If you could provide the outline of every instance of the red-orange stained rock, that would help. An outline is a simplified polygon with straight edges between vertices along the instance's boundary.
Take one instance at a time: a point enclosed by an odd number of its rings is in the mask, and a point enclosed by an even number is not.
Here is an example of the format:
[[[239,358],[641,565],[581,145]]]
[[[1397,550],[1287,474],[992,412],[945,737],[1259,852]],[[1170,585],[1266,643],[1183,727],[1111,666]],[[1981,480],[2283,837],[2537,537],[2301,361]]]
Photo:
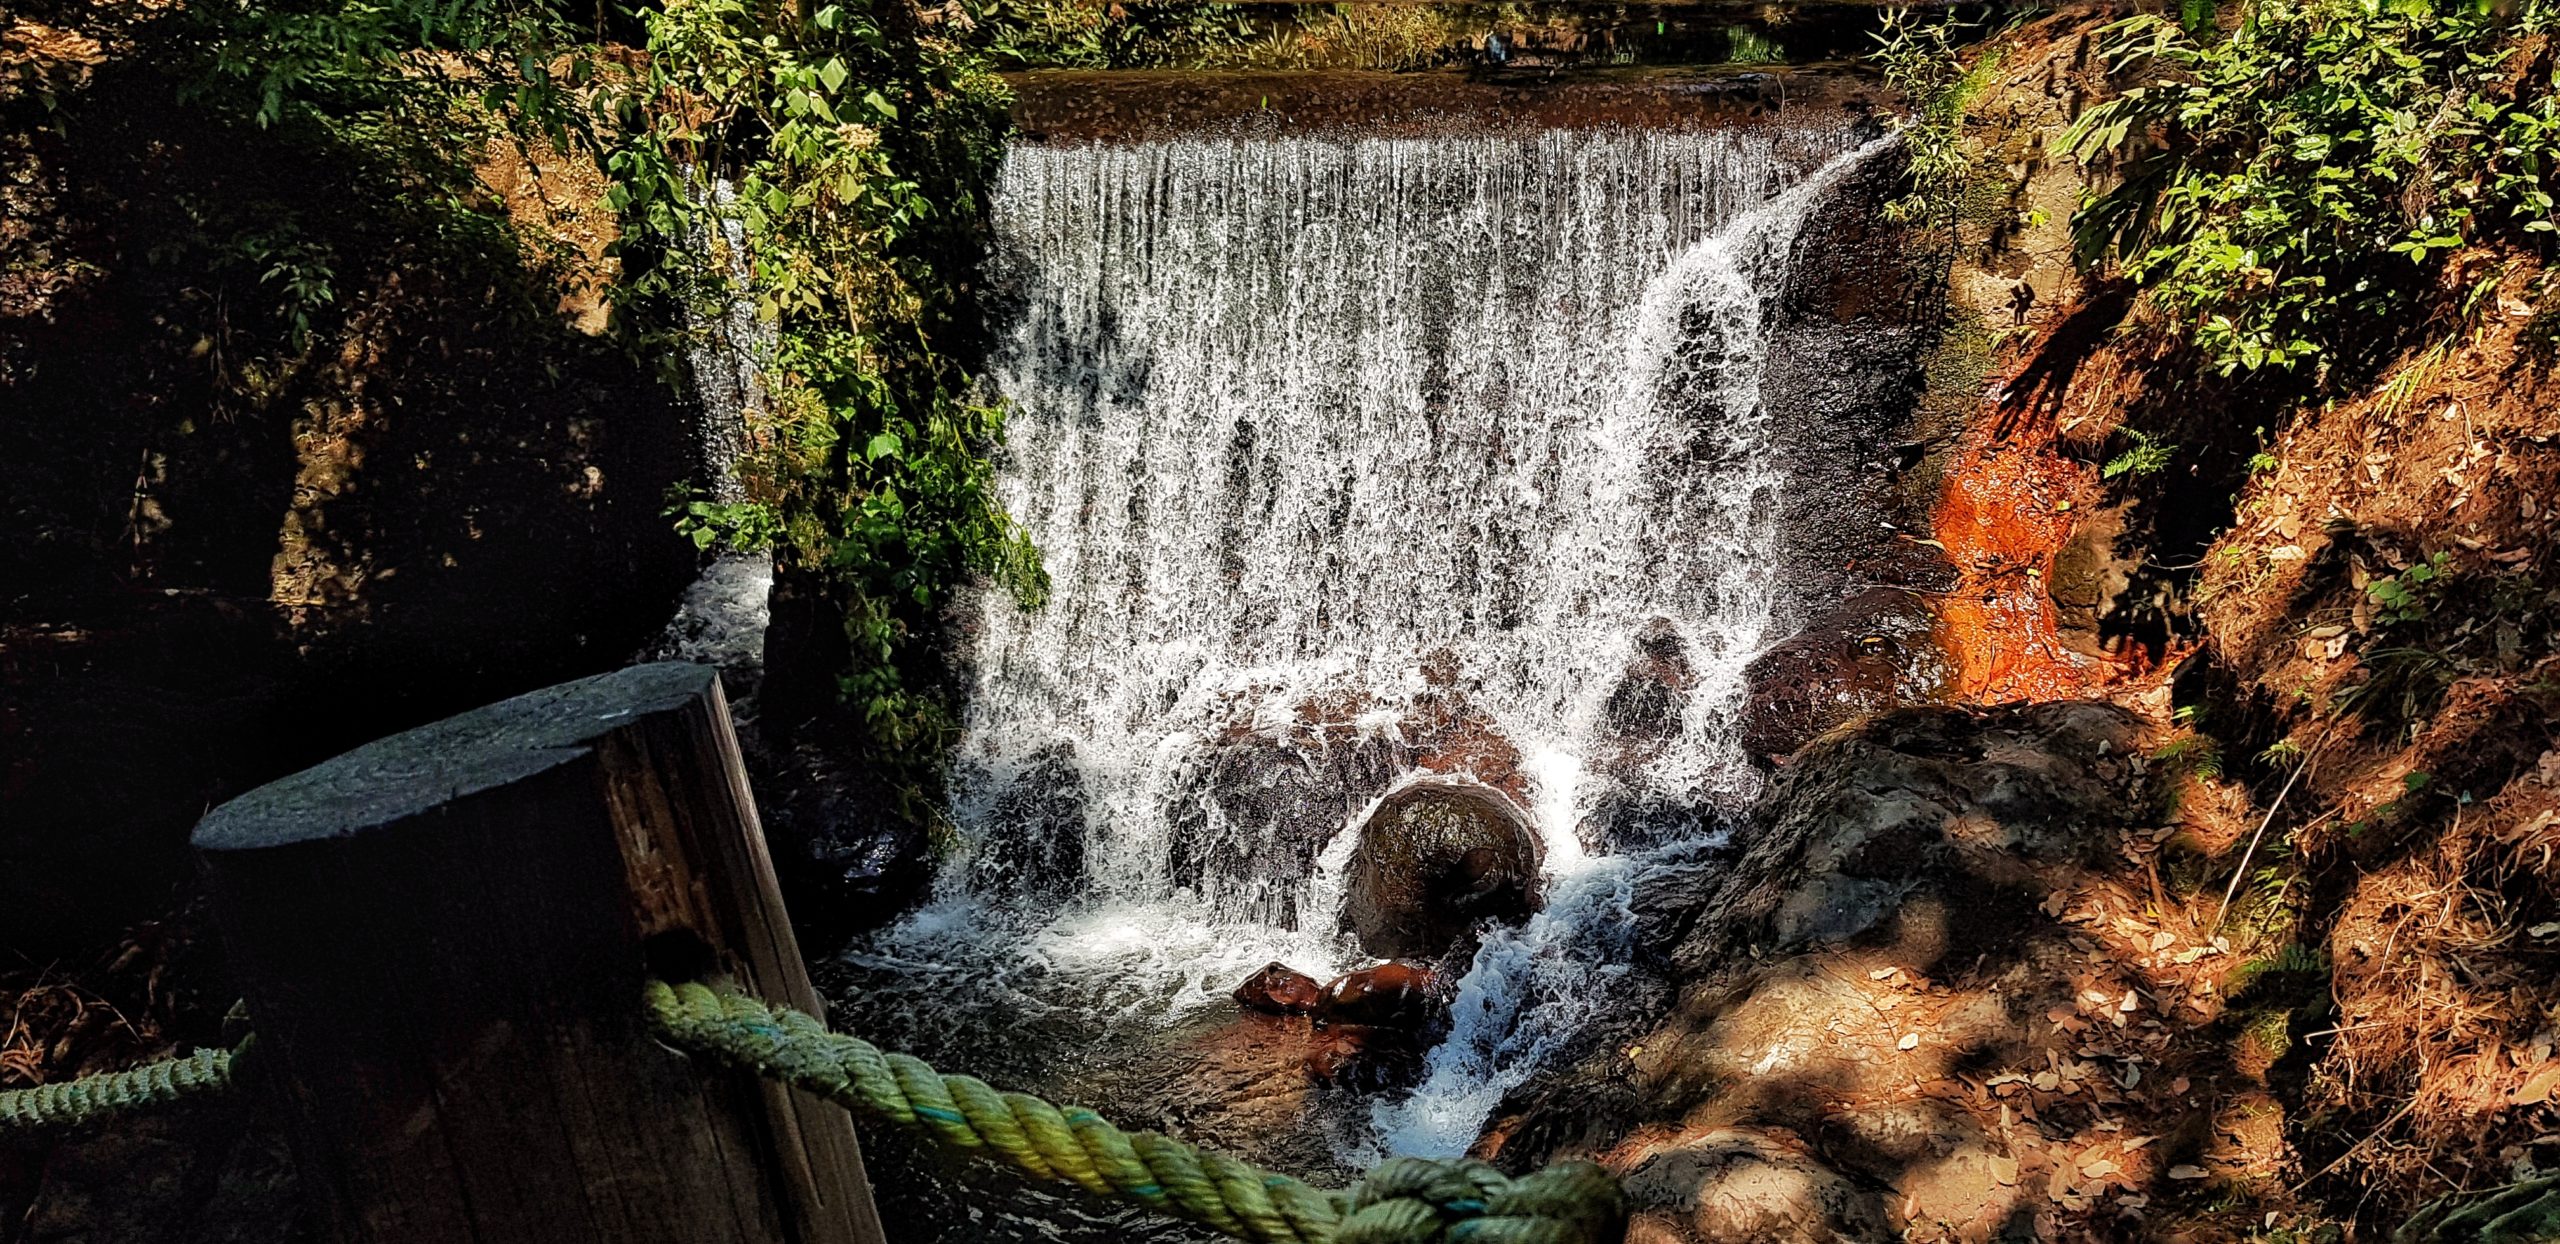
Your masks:
[[[2056,453],[2049,422],[2025,419],[2003,439],[1998,412],[1986,406],[1961,441],[1945,475],[1934,530],[1959,578],[1953,589],[1935,601],[1938,640],[1950,663],[1949,697],[1959,702],[1981,703],[2078,697],[2108,679],[2101,664],[2062,646],[2045,580],[2072,530],[2075,511],[2060,507],[2076,499],[2087,480],[2087,469]]]

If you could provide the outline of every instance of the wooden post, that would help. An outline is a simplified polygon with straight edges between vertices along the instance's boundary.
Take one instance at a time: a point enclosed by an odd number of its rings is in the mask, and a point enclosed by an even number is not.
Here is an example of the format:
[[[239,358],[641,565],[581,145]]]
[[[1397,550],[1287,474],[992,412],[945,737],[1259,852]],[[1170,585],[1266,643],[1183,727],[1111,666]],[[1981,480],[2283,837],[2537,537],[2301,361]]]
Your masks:
[[[639,666],[533,693],[368,745],[221,806],[194,834],[257,1040],[258,1087],[279,1093],[306,1191],[334,1240],[372,1244],[879,1244],[884,1240],[849,1118],[841,1108],[743,1073],[713,1072],[653,1041],[639,999],[646,975],[716,973],[772,1002],[823,1014],[789,930],[715,670],[672,663]]]

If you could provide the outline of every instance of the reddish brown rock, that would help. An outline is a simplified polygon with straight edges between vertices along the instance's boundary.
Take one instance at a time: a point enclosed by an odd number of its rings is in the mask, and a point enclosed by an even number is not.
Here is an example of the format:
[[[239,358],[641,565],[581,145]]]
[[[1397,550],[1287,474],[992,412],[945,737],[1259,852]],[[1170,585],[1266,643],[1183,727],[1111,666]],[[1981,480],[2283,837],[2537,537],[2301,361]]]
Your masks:
[[[1391,962],[1347,974],[1325,985],[1314,1007],[1319,1024],[1373,1026],[1413,1031],[1429,1027],[1437,1009],[1431,990],[1436,975],[1429,967]]]
[[[1250,1010],[1289,1015],[1312,1013],[1319,1007],[1321,989],[1315,979],[1275,960],[1235,989],[1232,996],[1239,1005]]]
[[[1743,730],[1744,747],[1763,760],[1786,756],[1849,721],[1898,706],[1930,701],[1942,693],[1949,663],[1935,641],[1933,616],[1922,597],[1900,588],[1878,588],[1859,593],[1823,613],[1796,635],[1756,658],[1745,672],[1751,687]]]

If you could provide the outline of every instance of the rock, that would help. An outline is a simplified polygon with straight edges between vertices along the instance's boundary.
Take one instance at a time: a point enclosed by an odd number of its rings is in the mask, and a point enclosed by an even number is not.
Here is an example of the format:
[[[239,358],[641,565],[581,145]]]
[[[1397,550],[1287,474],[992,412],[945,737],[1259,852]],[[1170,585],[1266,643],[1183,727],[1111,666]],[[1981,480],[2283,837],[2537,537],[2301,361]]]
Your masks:
[[[1311,1014],[1319,1004],[1321,988],[1313,978],[1276,961],[1267,965],[1238,987],[1232,995],[1237,1003],[1246,1009],[1273,1014]]]
[[[969,885],[980,893],[1003,894],[1037,904],[1056,905],[1079,891],[1084,880],[1086,830],[1084,788],[1071,745],[1060,743],[1037,751],[997,792],[970,867]]]
[[[1641,1010],[1599,1029],[1502,1103],[1489,1130],[1504,1168],[1524,1171],[1563,1155],[1599,1155],[1626,1176],[1637,1216],[1628,1238],[1666,1244],[1742,1239],[1878,1239],[1934,1223],[1964,1240],[1995,1238],[2042,1205],[2043,1183],[2018,1177],[2020,1152],[1946,1087],[2046,1072],[2076,1050],[2048,1015],[2080,1006],[2075,981],[2093,970],[2094,956],[2050,896],[2115,858],[2156,812],[2140,718],[2109,704],[2072,702],[1977,709],[1921,708],[1890,711],[1804,747],[1759,799],[1737,857],[1651,873],[1635,895]]]
[[[1637,635],[1634,654],[1602,708],[1602,721],[1613,741],[1646,759],[1681,731],[1683,710],[1697,678],[1687,659],[1685,643],[1668,619],[1655,618]]]
[[[1343,918],[1367,953],[1384,957],[1434,958],[1466,938],[1483,920],[1518,921],[1534,910],[1534,887],[1539,865],[1538,840],[1509,798],[1476,782],[1418,782],[1388,797],[1360,828]]]
[[[1835,944],[1881,929],[1912,899],[1933,894],[1968,915],[2011,911],[2043,866],[2096,861],[2114,849],[2120,830],[2143,821],[2152,810],[2141,754],[2141,722],[2128,711],[2096,702],[2063,702],[1976,710],[1947,707],[1897,710],[1808,750],[1782,772],[1754,809],[1754,832],[1742,856],[1696,908],[1705,915],[1677,952],[1683,965],[1703,970],[1757,949],[1765,955]],[[1992,930],[1969,920],[1956,932],[1979,936]]]
[[[1630,1211],[1627,1244],[1886,1244],[1901,1237],[1888,1227],[1882,1196],[1813,1158],[1803,1147],[1762,1131],[1720,1128],[1681,1142],[1645,1151],[1623,1178]]]
[[[1334,1024],[1317,1028],[1305,1059],[1306,1072],[1318,1082],[1357,1092],[1376,1092],[1413,1083],[1419,1076],[1423,1046],[1414,1033],[1399,1028],[1353,1024]]]
[[[812,957],[824,955],[854,934],[896,918],[925,892],[932,881],[934,852],[923,826],[912,818],[886,814],[896,798],[871,767],[852,762],[860,752],[844,734],[811,728],[797,745],[780,752],[750,741],[746,754],[767,837],[797,934]]]
[[[1323,987],[1314,1008],[1319,1023],[1381,1026],[1414,1031],[1431,1027],[1437,1017],[1438,1003],[1432,991],[1436,975],[1430,967],[1391,962],[1343,975]]]
[[[1455,677],[1454,658],[1435,653],[1425,659],[1426,678],[1435,687],[1393,710],[1360,693],[1310,698],[1278,725],[1256,723],[1249,712],[1205,743],[1178,774],[1166,810],[1172,832],[1170,867],[1176,885],[1196,887],[1211,883],[1268,883],[1265,893],[1280,905],[1279,921],[1292,925],[1303,916],[1290,907],[1298,883],[1314,871],[1317,852],[1399,782],[1420,773],[1474,781],[1519,801],[1528,790],[1517,752],[1486,714],[1443,685]]]
[[[1934,643],[1934,616],[1918,596],[1896,588],[1875,588],[1854,595],[1817,618],[1797,634],[1753,660],[1745,672],[1750,685],[1742,741],[1751,755],[1764,760],[1791,754],[1818,736],[1860,716],[1936,698],[1947,679],[1947,661]]]

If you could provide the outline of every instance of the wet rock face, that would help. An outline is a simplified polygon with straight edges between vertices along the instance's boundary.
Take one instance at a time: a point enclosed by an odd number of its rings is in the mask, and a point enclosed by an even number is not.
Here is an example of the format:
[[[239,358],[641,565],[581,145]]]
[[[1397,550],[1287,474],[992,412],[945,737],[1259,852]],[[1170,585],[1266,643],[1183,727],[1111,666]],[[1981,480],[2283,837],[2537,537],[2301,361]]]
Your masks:
[[[1081,777],[1074,764],[1071,749],[1062,744],[1041,750],[996,796],[990,823],[998,831],[984,836],[972,864],[970,885],[979,892],[1017,895],[1036,903],[1060,903],[1077,892],[1085,877],[1085,801]]]
[[[1342,917],[1366,953],[1383,957],[1435,958],[1467,938],[1484,920],[1523,920],[1532,912],[1539,856],[1535,835],[1515,806],[1497,792],[1473,783],[1422,783],[1388,797],[1360,828]]]
[[[1634,655],[1603,706],[1603,722],[1611,738],[1636,761],[1648,760],[1681,732],[1683,714],[1696,681],[1682,638],[1668,620],[1656,618],[1636,637]]]
[[[1946,661],[1933,640],[1934,618],[1921,598],[1903,589],[1877,588],[1858,593],[1816,618],[1804,631],[1755,659],[1745,672],[1751,688],[1742,743],[1754,758],[1765,760],[1789,755],[1820,735],[1861,716],[1936,697],[1946,681]]]
[[[1178,886],[1266,882],[1268,897],[1283,904],[1314,869],[1318,850],[1395,783],[1417,772],[1465,777],[1517,801],[1527,791],[1517,752],[1488,717],[1455,691],[1434,689],[1388,716],[1376,701],[1355,694],[1306,702],[1279,727],[1240,723],[1205,744],[1179,780],[1165,811],[1171,824],[1171,871]],[[1455,675],[1436,661],[1426,663],[1426,677],[1446,685]],[[1286,921],[1316,914],[1278,911],[1274,917]]]

